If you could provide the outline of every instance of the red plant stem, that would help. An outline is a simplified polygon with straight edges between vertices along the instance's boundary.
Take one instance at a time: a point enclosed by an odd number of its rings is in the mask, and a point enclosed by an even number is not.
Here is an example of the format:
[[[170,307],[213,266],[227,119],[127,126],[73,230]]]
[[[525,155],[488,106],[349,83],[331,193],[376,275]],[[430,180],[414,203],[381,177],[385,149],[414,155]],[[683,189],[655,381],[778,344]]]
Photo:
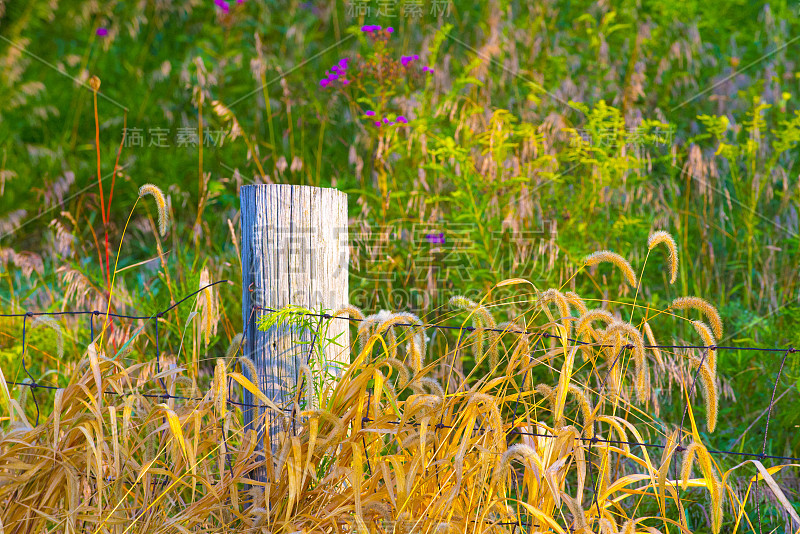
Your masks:
[[[109,259],[110,251],[108,235],[108,220],[106,216],[106,210],[102,184],[100,143],[99,120],[97,102],[97,88],[95,87],[93,93],[95,128],[95,133],[97,160],[97,167],[98,185],[100,193],[100,200],[101,216],[103,224],[105,248],[106,271],[107,285],[107,297],[110,307],[111,297],[111,287],[110,264]],[[109,324],[109,327],[113,330],[113,325]]]
[[[106,207],[107,211],[106,220],[110,220],[110,210],[114,187],[115,185],[115,179],[119,164],[119,160],[126,136],[127,124],[127,109],[124,113],[123,124],[123,134],[121,142],[118,150],[114,168],[112,175],[112,181],[110,190],[108,203]]]
[[[109,292],[111,287],[110,272],[108,235],[107,222],[103,189],[102,185],[101,166],[100,139],[98,110],[97,105],[97,90],[93,90],[94,113],[96,132],[97,173],[100,196],[101,217],[103,223],[105,239],[106,273],[107,281],[107,285]]]

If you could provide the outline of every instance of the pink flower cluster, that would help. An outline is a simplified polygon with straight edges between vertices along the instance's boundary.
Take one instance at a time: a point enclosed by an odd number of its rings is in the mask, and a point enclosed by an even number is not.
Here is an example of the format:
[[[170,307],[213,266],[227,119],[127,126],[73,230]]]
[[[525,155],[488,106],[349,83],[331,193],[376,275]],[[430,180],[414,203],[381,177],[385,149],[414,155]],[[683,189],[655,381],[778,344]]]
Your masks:
[[[415,60],[419,60],[419,56],[415,54],[416,55],[410,56],[401,56],[401,62],[404,67],[407,67],[409,63],[410,63]]]
[[[401,62],[404,67],[408,67],[411,62],[419,59],[419,55],[415,54],[411,56],[401,56]],[[420,69],[424,72],[428,72],[432,74],[434,71],[432,67],[424,66]]]
[[[392,125],[401,123],[406,125],[408,122],[407,118],[401,115],[398,115],[395,120],[391,121],[385,117],[380,120],[374,121],[374,125],[379,128],[382,124],[385,125]],[[365,112],[365,115],[369,117],[373,117],[376,115],[375,111],[369,110]]]
[[[214,4],[223,12],[228,15],[230,8],[230,4],[228,1],[222,0],[214,0]],[[245,1],[243,0],[236,0],[236,4],[241,4]]]
[[[361,31],[365,33],[370,33],[380,31],[382,30],[382,27],[378,25],[364,25],[366,26],[362,26]],[[391,27],[387,27],[385,32],[391,33],[395,30]]]
[[[343,58],[328,71],[326,71],[326,78],[321,79],[319,83],[321,87],[327,87],[328,85],[338,81],[343,85],[350,84],[349,80],[345,78],[346,71],[349,58]]]

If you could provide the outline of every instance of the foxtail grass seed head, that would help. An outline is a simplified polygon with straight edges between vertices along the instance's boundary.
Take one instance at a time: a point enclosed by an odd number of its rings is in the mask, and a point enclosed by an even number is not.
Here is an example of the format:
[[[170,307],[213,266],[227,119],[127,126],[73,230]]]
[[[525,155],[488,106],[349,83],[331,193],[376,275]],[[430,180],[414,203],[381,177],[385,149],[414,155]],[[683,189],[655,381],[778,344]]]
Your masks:
[[[706,447],[699,443],[693,442],[687,448],[684,454],[684,460],[682,465],[681,474],[682,488],[686,489],[691,474],[694,457],[696,456],[702,472],[705,483],[711,498],[712,531],[716,534],[720,531],[722,516],[722,484],[718,476],[710,455]]]
[[[517,444],[510,447],[502,454],[499,465],[495,471],[493,479],[493,485],[496,486],[503,482],[509,469],[510,463],[513,459],[521,459],[526,461],[526,465],[532,468],[537,479],[541,477],[546,469],[536,450],[528,445],[522,444]]]
[[[708,325],[701,321],[692,321],[692,325],[701,337],[705,346],[708,347],[707,352],[706,361],[709,365],[710,369],[715,373],[716,371],[716,350],[709,347],[716,347],[716,341],[711,330]]]
[[[225,356],[226,361],[235,360],[238,354],[242,347],[244,338],[242,333],[237,333],[232,339],[228,349]]]
[[[436,395],[443,398],[445,397],[445,393],[444,389],[439,382],[435,379],[431,377],[422,377],[417,380],[423,385],[427,386],[429,391]]]
[[[385,361],[392,367],[393,370],[397,372],[396,387],[399,389],[403,389],[409,382],[410,378],[410,374],[406,365],[401,361],[394,358],[390,358]]]
[[[484,358],[484,347],[488,337],[488,354],[490,361],[490,365],[492,369],[496,368],[499,362],[499,333],[493,330],[497,329],[497,323],[489,310],[485,307],[463,296],[454,296],[449,301],[451,306],[470,312],[473,317],[473,326],[475,330],[473,334],[476,341],[474,347],[476,362]]]
[[[145,184],[139,188],[139,196],[142,197],[149,195],[153,196],[156,202],[158,210],[159,229],[159,233],[162,237],[166,234],[169,224],[169,216],[165,197],[160,189],[156,186],[152,184]]]
[[[539,306],[543,306],[551,302],[556,304],[562,319],[570,316],[570,308],[566,298],[560,291],[554,288],[550,288],[542,293],[541,297],[538,303]]]
[[[56,334],[57,354],[59,360],[63,362],[64,356],[64,342],[63,333],[60,325],[54,318],[47,316],[40,315],[34,317],[31,323],[31,328],[34,328],[40,325],[45,326],[53,330]]]
[[[709,356],[706,356],[706,361],[700,365],[701,359],[694,357],[690,358],[694,368],[699,368],[699,376],[702,384],[706,406],[707,427],[709,432],[714,432],[716,426],[718,413],[718,398],[717,383],[715,373],[711,368],[707,360]]]
[[[649,380],[649,370],[646,362],[643,338],[641,334],[634,326],[629,323],[621,321],[614,321],[606,330],[604,341],[609,339],[615,334],[620,334],[626,338],[633,347],[633,352],[635,364],[635,376],[637,399],[641,402],[648,398]]]
[[[591,323],[598,320],[604,322],[608,325],[614,322],[616,319],[611,313],[604,309],[596,308],[597,309],[590,310],[582,314],[579,319],[577,324],[576,331],[578,335],[585,334],[597,334],[595,330],[592,328]]]
[[[679,297],[671,303],[670,308],[678,310],[695,309],[699,311],[705,315],[709,322],[713,332],[717,339],[721,339],[723,335],[723,324],[720,316],[716,308],[704,299],[697,297]]]
[[[221,417],[225,417],[227,398],[227,378],[224,358],[217,358],[213,379],[213,385],[212,394],[217,411]]]
[[[672,235],[665,231],[657,231],[650,235],[648,242],[648,249],[651,250],[660,244],[664,244],[668,250],[668,264],[670,276],[670,284],[674,284],[677,279],[678,269],[678,255],[676,243]]]
[[[584,259],[585,266],[593,266],[603,262],[611,263],[619,269],[631,287],[636,287],[636,276],[630,263],[619,254],[605,250],[603,250],[591,254]]]
[[[580,315],[585,314],[588,310],[588,309],[582,298],[574,292],[571,291],[564,294],[565,297],[569,305],[577,309]]]

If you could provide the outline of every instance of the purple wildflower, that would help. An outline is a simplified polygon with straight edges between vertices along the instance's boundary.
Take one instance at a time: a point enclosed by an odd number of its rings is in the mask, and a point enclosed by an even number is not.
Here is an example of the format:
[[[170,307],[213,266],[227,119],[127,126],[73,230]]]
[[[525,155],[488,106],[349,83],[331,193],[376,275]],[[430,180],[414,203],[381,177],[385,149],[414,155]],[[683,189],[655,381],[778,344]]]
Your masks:
[[[383,121],[384,124],[389,124],[389,120],[386,118],[384,118]]]
[[[244,3],[245,0],[236,0],[237,2],[237,4],[241,4]]]
[[[394,31],[393,27],[387,27],[386,30],[388,33],[392,33]]]
[[[412,58],[412,59],[416,60],[420,58],[419,57],[416,53]]]
[[[380,121],[375,121],[375,123],[374,123],[376,127],[380,127],[381,123]]]
[[[333,73],[328,76],[328,80],[333,81],[337,80],[339,77],[339,75],[335,73]]]
[[[367,110],[365,113],[366,116],[373,116],[375,115],[375,111],[371,110]]]
[[[396,121],[399,123],[404,123],[404,124],[408,123],[408,120],[403,116],[401,115],[397,117]]]
[[[99,27],[98,29],[97,27],[96,34],[98,36],[105,36],[108,34],[108,30],[107,29],[103,27]]]
[[[350,82],[350,81],[346,79],[342,79],[342,84],[345,85],[349,84]]]
[[[319,83],[321,87],[326,87],[328,84],[329,83],[327,79],[321,79]]]
[[[370,25],[364,25],[366,26],[362,26],[361,31],[367,33],[368,33],[372,32],[375,28],[374,26]]]
[[[429,243],[434,244],[445,244],[445,238],[444,233],[441,232],[437,234],[425,234],[425,238]]]
[[[229,4],[227,1],[221,0],[214,0],[215,5],[223,11],[223,12],[228,13],[229,11]]]
[[[344,70],[347,68],[347,64],[348,58],[342,58],[338,63],[338,68],[342,70]]]

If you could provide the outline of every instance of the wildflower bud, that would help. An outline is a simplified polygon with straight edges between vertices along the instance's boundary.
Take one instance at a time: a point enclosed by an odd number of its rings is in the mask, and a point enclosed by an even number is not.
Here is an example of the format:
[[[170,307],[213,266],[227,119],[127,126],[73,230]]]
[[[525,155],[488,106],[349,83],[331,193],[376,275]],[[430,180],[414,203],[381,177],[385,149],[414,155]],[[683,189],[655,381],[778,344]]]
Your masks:
[[[101,83],[100,79],[96,76],[93,75],[89,80],[88,82],[93,91],[99,91],[99,90]]]

